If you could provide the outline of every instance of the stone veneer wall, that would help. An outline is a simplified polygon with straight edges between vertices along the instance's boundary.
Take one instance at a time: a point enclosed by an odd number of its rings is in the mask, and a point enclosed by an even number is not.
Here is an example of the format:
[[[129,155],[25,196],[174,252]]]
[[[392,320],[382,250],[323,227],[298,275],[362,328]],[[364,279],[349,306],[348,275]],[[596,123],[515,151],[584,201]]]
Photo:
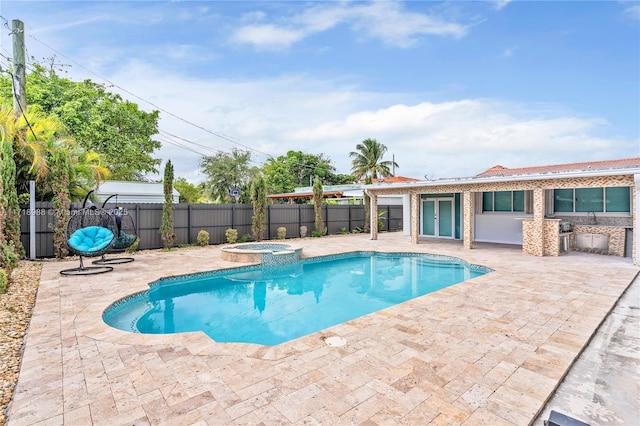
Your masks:
[[[544,220],[544,239],[543,256],[558,256],[560,253],[559,223],[559,220]]]
[[[580,177],[557,179],[544,179],[525,181],[516,181],[475,183],[471,180],[463,180],[458,184],[448,184],[428,186],[417,186],[404,188],[398,187],[389,188],[381,187],[373,187],[369,189],[371,194],[382,195],[412,194],[412,205],[411,210],[412,218],[411,241],[417,244],[419,240],[419,230],[420,194],[427,193],[432,194],[458,192],[463,194],[467,192],[471,194],[478,192],[489,191],[541,190],[567,188],[612,187],[628,186],[634,188],[634,175],[619,175],[615,176]],[[543,256],[545,252],[553,253],[555,245],[559,244],[558,239],[546,234],[547,225],[538,225],[538,229],[542,229],[541,241],[525,237],[525,235],[533,235],[533,222],[527,234],[523,227],[523,250],[526,254],[524,240],[530,240],[526,243],[532,255]],[[467,202],[464,202],[464,216],[463,221],[465,225],[472,224],[473,209],[466,209]],[[633,247],[633,261],[638,263],[638,253],[635,253],[637,240],[640,230],[636,229],[633,235],[634,240]],[[635,224],[636,212],[635,190],[632,190],[632,223]],[[467,236],[473,234],[464,232],[464,248],[472,248],[472,242],[467,240]],[[540,206],[534,204],[534,214]],[[545,241],[552,246],[545,249]]]
[[[544,219],[542,234],[542,256],[557,256],[560,254],[559,219]],[[523,253],[533,255],[539,256],[540,245],[538,239],[534,234],[535,222],[533,219],[523,219],[523,243],[522,245]]]
[[[472,249],[473,245],[473,222],[474,200],[473,194],[466,190],[463,194],[463,245],[465,249]]]

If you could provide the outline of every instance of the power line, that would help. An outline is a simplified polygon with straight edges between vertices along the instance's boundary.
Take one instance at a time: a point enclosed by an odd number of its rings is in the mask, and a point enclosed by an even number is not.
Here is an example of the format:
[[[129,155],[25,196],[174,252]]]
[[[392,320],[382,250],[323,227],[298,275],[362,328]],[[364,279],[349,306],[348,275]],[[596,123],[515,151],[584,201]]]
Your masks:
[[[143,98],[120,86],[114,83],[108,79],[96,73],[90,69],[77,62],[35,37],[32,33],[28,36],[66,59],[70,61],[113,86],[141,101],[145,102],[158,110],[163,112],[183,122],[217,137],[242,147],[263,155],[269,158],[273,156],[264,152],[237,141],[233,138],[224,134],[208,129],[202,126],[177,115],[165,109],[150,101]]]
[[[135,98],[150,105],[158,110],[163,112],[185,123],[212,135],[247,149],[252,152],[266,156],[269,159],[276,160],[273,156],[267,153],[240,142],[235,138],[219,132],[213,131],[164,109],[152,102],[145,99],[114,83],[74,60],[36,37],[29,33],[29,37],[38,42],[52,51],[70,61],[95,76]],[[159,135],[165,134],[164,141],[172,145],[199,155],[208,156],[201,152],[184,144],[174,139],[179,139],[187,143],[215,153],[222,153],[222,151],[203,144],[197,143],[159,129]],[[301,163],[297,165],[308,170],[313,171],[318,167]],[[5,27],[8,27],[8,21],[0,15],[0,19],[4,20]],[[9,57],[0,54],[10,62],[13,62]],[[29,67],[30,72],[36,68]],[[249,161],[258,164],[252,160]],[[167,135],[173,139],[168,138]]]
[[[29,37],[45,46],[57,54],[72,62],[82,68],[113,86],[134,97],[175,118],[183,122],[222,139],[247,149],[254,152],[265,156],[269,159],[276,160],[272,155],[254,148],[243,143],[239,142],[232,137],[219,132],[213,131],[162,108],[154,103],[143,98],[120,86],[112,82],[108,79],[96,73],[92,70],[86,67],[64,54],[58,51],[44,42],[35,37],[34,35],[30,34]],[[316,167],[304,164],[299,164],[299,166],[313,171]],[[213,149],[201,144],[198,144],[191,141],[186,141],[188,142],[202,147],[208,149]],[[215,151],[221,152],[219,149]]]

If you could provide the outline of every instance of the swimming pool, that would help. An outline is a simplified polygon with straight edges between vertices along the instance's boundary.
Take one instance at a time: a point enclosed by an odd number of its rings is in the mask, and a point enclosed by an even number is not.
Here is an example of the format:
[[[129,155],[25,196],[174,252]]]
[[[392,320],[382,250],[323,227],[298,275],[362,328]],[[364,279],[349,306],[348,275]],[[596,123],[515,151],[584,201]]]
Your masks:
[[[103,320],[112,327],[138,333],[161,334],[202,331],[217,342],[238,342],[275,345],[325,329],[332,326],[487,273],[492,270],[452,257],[403,253],[354,252],[345,254],[306,259],[289,265],[244,267],[161,279],[150,284],[149,290],[131,295],[113,303],[103,312]]]

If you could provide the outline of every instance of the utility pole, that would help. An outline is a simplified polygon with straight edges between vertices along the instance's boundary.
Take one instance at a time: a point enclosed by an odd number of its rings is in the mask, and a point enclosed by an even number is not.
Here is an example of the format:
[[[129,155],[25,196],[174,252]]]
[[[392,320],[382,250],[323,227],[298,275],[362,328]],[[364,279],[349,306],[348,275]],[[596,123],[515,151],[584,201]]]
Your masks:
[[[12,20],[13,52],[13,58],[14,68],[12,76],[13,102],[14,115],[16,120],[26,113],[26,86],[25,63],[24,23],[19,20]],[[29,232],[30,260],[36,260],[36,233],[35,210],[35,181],[31,180],[29,185],[30,193],[30,201]]]
[[[13,56],[14,68],[12,80],[13,80],[13,98],[14,114],[18,117],[25,113],[26,113],[26,87],[25,64],[24,22],[18,20],[12,20],[13,50]]]
[[[392,157],[392,176],[396,177],[395,176],[395,154],[393,154]]]

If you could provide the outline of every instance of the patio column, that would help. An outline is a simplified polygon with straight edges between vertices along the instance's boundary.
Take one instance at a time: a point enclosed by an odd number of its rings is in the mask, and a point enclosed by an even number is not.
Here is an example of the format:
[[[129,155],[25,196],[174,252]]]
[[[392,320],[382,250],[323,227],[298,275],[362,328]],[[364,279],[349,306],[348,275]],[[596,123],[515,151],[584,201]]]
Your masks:
[[[533,191],[533,230],[532,234],[533,238],[532,242],[531,253],[535,256],[544,256],[544,229],[545,207],[545,191],[541,188],[535,188]]]
[[[635,265],[640,264],[640,213],[640,174],[634,174],[634,188],[632,188],[632,201],[633,203],[631,207],[632,215],[633,236],[632,247],[632,260]]]
[[[463,191],[463,245],[464,249],[469,249],[469,250],[473,248],[473,229],[474,207],[474,200],[473,193],[469,191]]]
[[[377,240],[378,234],[378,198],[376,194],[369,194],[370,200],[370,239]]]
[[[411,225],[410,229],[411,235],[411,242],[414,244],[418,244],[419,240],[420,224],[420,194],[411,194]]]
[[[403,235],[407,236],[411,235],[412,224],[411,217],[411,194],[405,194],[402,196],[403,200]]]

